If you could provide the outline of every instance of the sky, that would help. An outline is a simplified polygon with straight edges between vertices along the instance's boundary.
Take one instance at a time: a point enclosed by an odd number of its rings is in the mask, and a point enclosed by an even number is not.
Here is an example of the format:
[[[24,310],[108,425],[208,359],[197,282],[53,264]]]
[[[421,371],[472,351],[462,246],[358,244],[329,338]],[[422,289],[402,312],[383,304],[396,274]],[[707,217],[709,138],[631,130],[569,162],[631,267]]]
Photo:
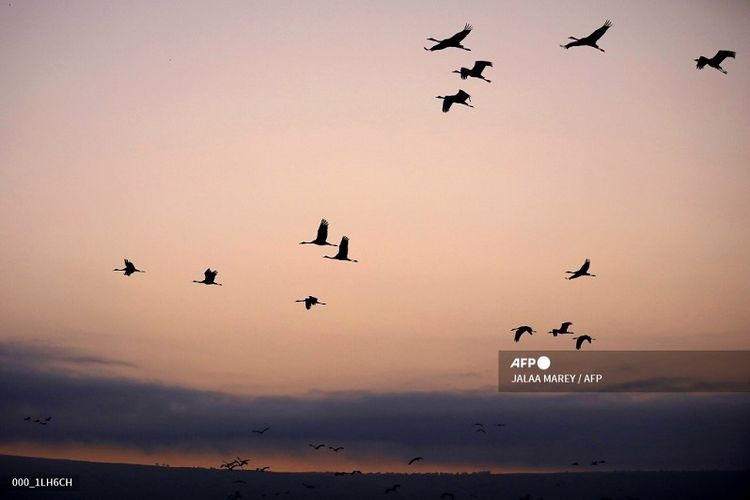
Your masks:
[[[566,321],[597,338],[589,349],[748,349],[750,266],[749,198],[750,74],[750,8],[746,2],[349,2],[30,2],[3,4],[0,13],[0,266],[12,274],[0,290],[0,340],[8,379],[24,376],[72,391],[103,382],[200,398],[219,393],[249,405],[257,398],[287,398],[299,405],[272,413],[277,418],[302,410],[304,403],[355,393],[388,400],[397,415],[399,394],[436,394],[444,405],[467,393],[501,411],[510,403],[497,394],[497,350],[517,348],[509,329],[526,323],[543,332]],[[116,425],[97,440],[71,439],[64,451],[15,427],[0,436],[0,452],[97,458],[96,446],[106,446],[108,458],[143,459],[144,448],[128,437],[114,439]],[[321,218],[330,220],[331,242],[349,235],[351,264],[321,258],[331,251],[297,242],[312,239]],[[462,51],[425,52],[426,37],[445,38],[470,22],[474,27]],[[567,37],[588,35],[607,19],[614,25],[599,42],[605,53],[588,48],[560,49]],[[693,60],[721,49],[735,50],[738,58],[725,61],[726,76],[710,68],[698,71]],[[493,82],[462,80],[451,71],[478,59],[494,61],[484,74]],[[459,105],[444,115],[436,98],[462,88],[472,95],[473,110]],[[30,411],[54,412],[42,397],[8,401],[13,419]],[[565,340],[539,334],[525,340],[524,349],[570,349]],[[588,257],[597,278],[563,281],[565,270],[577,268]],[[220,288],[193,284],[208,266],[219,270]],[[111,271],[127,257],[147,273],[126,277]],[[521,461],[482,463],[497,469],[553,466]],[[308,311],[294,301],[311,294],[328,304]],[[725,412],[727,420],[749,415],[746,403]],[[75,419],[81,406],[59,402],[58,410]],[[367,463],[387,462],[393,454],[383,451]],[[189,456],[197,463],[206,463],[199,446]],[[160,453],[179,455],[170,441]],[[738,438],[730,424],[724,436]]]

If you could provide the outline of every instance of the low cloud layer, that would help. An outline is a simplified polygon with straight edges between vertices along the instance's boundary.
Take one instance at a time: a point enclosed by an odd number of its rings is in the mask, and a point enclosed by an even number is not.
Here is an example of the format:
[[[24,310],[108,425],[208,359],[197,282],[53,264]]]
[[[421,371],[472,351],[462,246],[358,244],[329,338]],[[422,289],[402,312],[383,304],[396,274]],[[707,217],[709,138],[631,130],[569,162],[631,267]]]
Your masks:
[[[564,395],[512,395],[493,393],[336,393],[302,397],[249,397],[142,382],[102,375],[88,376],[55,370],[42,363],[51,353],[30,348],[1,346],[0,378],[0,443],[100,445],[139,451],[169,450],[196,453],[226,453],[246,449],[275,455],[308,453],[309,441],[344,445],[348,456],[362,461],[399,462],[414,455],[429,456],[431,464],[475,466],[479,469],[511,467],[565,467],[571,462],[603,459],[617,469],[733,469],[750,467],[749,446],[750,394],[678,395],[590,394]],[[82,365],[118,362],[63,352],[66,361]],[[22,421],[25,416],[53,416],[53,425],[41,426]],[[252,428],[272,427],[263,437],[251,433]],[[475,432],[477,422],[485,424],[486,433]],[[36,358],[40,369],[29,363]],[[7,362],[10,355],[16,362]]]

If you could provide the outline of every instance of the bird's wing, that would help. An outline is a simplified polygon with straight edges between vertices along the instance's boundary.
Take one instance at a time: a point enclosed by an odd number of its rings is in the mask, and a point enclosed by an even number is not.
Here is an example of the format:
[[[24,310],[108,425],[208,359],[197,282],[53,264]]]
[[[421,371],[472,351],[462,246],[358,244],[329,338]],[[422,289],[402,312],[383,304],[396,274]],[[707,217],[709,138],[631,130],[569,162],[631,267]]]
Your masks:
[[[456,95],[456,97],[459,101],[464,100],[470,99],[470,95],[466,92],[460,89],[459,90]]]
[[[455,34],[449,38],[444,41],[447,42],[459,43],[472,31],[473,27],[467,23],[462,31]]]
[[[349,239],[347,236],[343,236],[340,243],[339,248],[339,255],[346,257],[348,254],[348,249]]]
[[[453,98],[450,96],[448,96],[443,99],[442,110],[444,112],[448,112],[453,102]]]
[[[583,273],[587,272],[590,266],[590,260],[587,258],[584,263],[581,267],[579,271],[579,272]]]
[[[576,349],[579,351],[583,341],[583,337],[580,337],[576,339]]]
[[[319,226],[316,240],[321,241],[326,241],[328,236],[328,222],[326,219],[322,219]]]
[[[126,267],[133,264],[132,263],[132,262],[127,259],[124,259],[124,262]]]
[[[571,323],[573,322],[566,322],[568,321],[561,323],[561,329],[566,329],[573,324]]]
[[[727,50],[719,50],[713,59],[718,63],[721,64],[721,63],[724,59],[728,57],[735,58],[736,54],[736,52]]]
[[[612,25],[611,20],[606,20],[603,26],[599,28],[592,33],[587,37],[591,42],[595,42],[601,38],[605,33]]]
[[[486,61],[476,61],[472,70],[476,71],[481,73],[487,66],[491,67],[493,66],[492,62]]]

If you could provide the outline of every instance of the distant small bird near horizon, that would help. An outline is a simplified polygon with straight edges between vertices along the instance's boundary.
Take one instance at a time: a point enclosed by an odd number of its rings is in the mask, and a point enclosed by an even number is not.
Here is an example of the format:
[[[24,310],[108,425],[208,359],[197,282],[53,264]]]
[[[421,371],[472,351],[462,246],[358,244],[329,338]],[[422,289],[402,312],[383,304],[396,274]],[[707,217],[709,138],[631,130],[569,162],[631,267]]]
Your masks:
[[[329,446],[328,448],[333,451],[337,453],[345,448],[343,446],[333,447]]]
[[[442,112],[447,113],[450,109],[453,104],[461,104],[473,108],[474,106],[467,103],[471,97],[468,93],[461,89],[457,93],[453,95],[441,96],[435,96],[439,99],[443,99]]]
[[[319,450],[321,448],[326,446],[325,444],[321,444],[315,445],[311,443],[307,446],[314,448],[315,450]]]
[[[496,426],[500,427],[504,427],[507,425],[504,423],[497,423]]]
[[[418,461],[423,460],[423,457],[419,456],[412,458],[408,463],[408,465],[411,465]]]
[[[486,435],[486,430],[483,428],[478,428],[474,431],[477,432],[485,433]]]
[[[324,256],[323,258],[345,261],[358,262],[357,260],[351,259],[348,256],[349,239],[347,236],[343,236],[339,245],[337,254],[333,256]]]
[[[313,296],[308,296],[307,298],[299,300],[294,301],[300,303],[304,302],[306,310],[310,310],[313,305],[326,305],[326,303],[320,302],[318,298]]]
[[[241,468],[248,464],[248,462],[251,460],[249,459],[241,459],[240,457],[236,457],[235,463]]]
[[[568,330],[568,328],[574,323],[567,321],[561,324],[560,328],[554,328],[550,331],[547,333],[551,333],[554,336],[568,334],[574,334],[574,332]]]
[[[574,337],[576,341],[576,350],[580,350],[582,345],[584,341],[587,341],[590,345],[592,341],[597,339],[591,337],[588,335],[580,335],[582,336]]]
[[[566,49],[577,46],[589,46],[597,49],[603,52],[606,52],[596,44],[598,41],[612,25],[611,21],[607,19],[604,24],[589,35],[580,39],[572,36],[567,38],[574,40],[574,41],[564,45],[559,46]]]
[[[320,225],[319,225],[316,238],[311,241],[303,241],[298,244],[313,244],[321,246],[336,246],[338,245],[327,242],[328,232],[328,228],[329,224],[326,219],[321,219]]]
[[[481,79],[491,84],[491,81],[483,76],[482,73],[486,67],[493,67],[492,62],[488,61],[475,61],[474,66],[471,68],[462,67],[458,70],[454,70],[453,73],[459,73],[461,78],[461,79],[465,80],[469,77]]]
[[[133,263],[127,259],[124,259],[125,268],[119,269],[113,269],[113,271],[120,272],[122,271],[124,276],[129,276],[135,273],[146,273],[144,271],[137,269]]]
[[[385,492],[387,494],[394,492],[393,493],[397,492],[398,488],[402,485],[398,484],[394,484],[394,485],[386,489]]]
[[[575,271],[566,271],[567,274],[571,274],[571,276],[564,279],[572,280],[584,276],[596,277],[597,276],[588,272],[591,264],[590,259],[586,258],[585,261],[579,269]]]
[[[461,43],[468,34],[472,31],[473,27],[467,23],[462,31],[455,34],[448,38],[440,40],[431,37],[426,40],[437,42],[437,44],[430,48],[424,47],[425,51],[433,51],[442,50],[446,48],[458,48],[463,50],[470,51],[471,49],[464,47]]]
[[[260,430],[252,430],[252,433],[256,433],[260,435],[263,435],[266,431],[270,430],[270,427],[265,427],[264,429]]]
[[[484,427],[484,424],[482,423],[476,422],[478,423],[474,423],[473,426]]]
[[[737,52],[728,50],[719,50],[711,59],[701,56],[697,59],[694,59],[697,63],[696,67],[701,70],[707,65],[718,70],[726,75],[728,72],[721,67],[721,63],[728,57],[735,58]]]
[[[266,472],[269,468],[270,470],[270,466],[266,466],[262,467],[259,467],[254,470],[257,472]]]
[[[213,285],[224,286],[221,284],[215,282],[215,279],[218,274],[218,270],[212,270],[208,267],[204,272],[204,280],[201,281],[193,280],[194,283],[198,283],[208,285]]]
[[[522,325],[512,329],[509,331],[515,331],[514,342],[519,342],[523,334],[527,333],[532,336],[536,331],[531,328],[533,327],[526,325]]]

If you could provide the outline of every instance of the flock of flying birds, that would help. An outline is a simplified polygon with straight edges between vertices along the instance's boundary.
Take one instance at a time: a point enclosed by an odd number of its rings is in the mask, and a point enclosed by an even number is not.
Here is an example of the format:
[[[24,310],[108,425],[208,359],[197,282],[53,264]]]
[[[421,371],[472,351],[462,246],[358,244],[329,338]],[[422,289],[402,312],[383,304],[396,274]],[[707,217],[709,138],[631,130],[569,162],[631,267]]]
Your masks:
[[[448,38],[440,40],[431,37],[426,40],[437,42],[433,47],[423,47],[427,51],[437,51],[449,48],[455,48],[467,51],[472,50],[463,46],[463,41],[471,32],[473,27],[467,23],[464,29]],[[597,43],[612,25],[611,20],[606,20],[604,24],[587,36],[581,38],[570,36],[571,42],[559,46],[565,49],[575,47],[588,46],[606,52]],[[737,52],[728,50],[719,50],[713,57],[709,58],[702,56],[695,60],[698,69],[702,69],[706,66],[712,67],[723,73],[728,73],[720,66],[727,57],[735,58]],[[475,107],[469,103],[472,96],[460,88],[456,94],[436,97],[443,100],[442,111],[447,113],[453,104],[460,104],[470,107]],[[452,72],[459,73],[461,78],[465,80],[469,77],[476,78],[491,82],[481,74],[487,66],[492,67],[492,62],[477,60],[472,68],[463,67]]]
[[[322,257],[341,261],[358,262],[349,257],[349,237],[343,236],[338,245],[328,242],[328,221],[322,218],[315,239],[298,243],[302,245],[307,244],[338,247],[337,254]],[[463,30],[446,39],[427,38],[437,43],[431,47],[423,47],[427,51],[433,52],[451,48],[455,48],[467,51],[472,50],[463,46],[463,42],[473,29],[470,24],[466,24]],[[588,46],[604,52],[602,48],[598,46],[598,42],[611,26],[611,22],[607,20],[604,24],[589,35],[581,38],[569,37],[572,41],[560,46],[566,49],[574,47]],[[712,58],[701,56],[695,60],[698,70],[708,66],[726,74],[721,65],[726,58],[735,58],[736,52],[727,50],[719,50]],[[461,79],[476,78],[491,83],[483,74],[485,69],[492,66],[492,62],[478,59],[471,68],[463,67],[452,72],[459,74]],[[447,113],[453,104],[459,104],[471,107],[471,96],[460,88],[456,94],[436,97],[443,100],[442,111]],[[565,279],[571,280],[583,277],[596,277],[590,273],[590,260],[586,259],[584,263],[578,270],[565,272],[571,275]],[[569,329],[573,322],[567,321],[547,332],[555,337],[575,334]],[[209,267],[204,272],[204,280],[193,280],[194,283],[223,286],[216,282],[217,270],[213,270]],[[531,326],[521,325],[511,330],[514,334],[514,341],[518,343],[524,334],[532,335],[537,332]],[[244,467],[250,459],[235,458],[237,459],[221,464],[220,468],[231,470]],[[126,276],[146,272],[139,269],[126,258],[124,268],[113,270],[121,272]],[[327,305],[316,297],[311,295],[295,302],[303,303],[308,311],[314,305]],[[576,349],[580,350],[584,342],[590,343],[595,339],[586,334],[574,337]],[[26,421],[45,425],[51,420],[51,416],[43,420],[26,417]],[[387,494],[397,492],[401,485],[395,484],[384,491]],[[309,443],[310,447],[316,450],[326,448],[325,443],[317,444]],[[477,422],[475,432],[486,433],[484,425]],[[411,459],[407,464],[411,465],[424,459],[420,455]],[[328,446],[327,449],[337,453],[345,448]],[[445,492],[440,498],[454,498],[453,493]],[[260,430],[252,430],[262,436],[270,427]],[[590,462],[592,466],[607,463],[603,460]],[[259,472],[267,471],[269,466],[255,468]],[[356,470],[349,473],[336,473],[336,475],[351,474],[362,474]],[[305,488],[312,489],[316,486],[304,483]],[[574,462],[570,465],[578,466],[579,462]],[[500,428],[506,424],[495,424]]]

